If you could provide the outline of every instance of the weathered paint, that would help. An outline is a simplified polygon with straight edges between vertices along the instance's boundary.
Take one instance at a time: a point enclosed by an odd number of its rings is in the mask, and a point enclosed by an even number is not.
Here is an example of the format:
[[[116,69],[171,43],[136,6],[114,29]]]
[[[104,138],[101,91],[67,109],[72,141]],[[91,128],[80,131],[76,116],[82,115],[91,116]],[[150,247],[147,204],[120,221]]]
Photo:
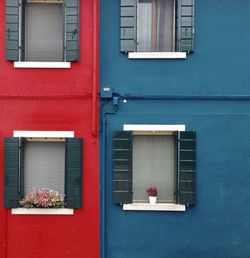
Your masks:
[[[93,35],[93,26],[98,26],[98,22],[93,20],[98,18],[97,10],[98,6],[96,1],[88,0],[81,1],[80,18],[80,61],[71,64],[71,69],[15,69],[13,63],[4,60],[5,36],[5,10],[3,2],[0,12],[0,39],[1,45],[0,68],[0,119],[1,123],[0,130],[0,208],[0,257],[17,258],[53,258],[74,257],[99,258],[99,213],[98,140],[95,128],[97,116],[98,104],[95,100],[98,80],[98,68],[96,60],[98,54],[97,27]],[[74,210],[74,216],[52,215],[11,215],[11,210],[3,208],[2,198],[3,174],[3,137],[13,136],[13,130],[75,131],[75,137],[84,137],[83,182],[83,208]]]
[[[119,106],[115,114],[106,114],[106,144],[101,146],[101,157],[105,152],[105,171],[102,167],[102,183],[107,190],[105,202],[106,228],[106,241],[102,247],[109,258],[182,258],[214,258],[246,258],[250,255],[249,236],[250,229],[249,216],[250,211],[249,200],[250,191],[249,184],[249,168],[250,164],[249,151],[250,106],[249,69],[250,54],[248,48],[250,26],[249,22],[250,2],[242,0],[236,2],[232,0],[196,1],[195,34],[195,47],[193,55],[188,55],[186,60],[129,60],[126,55],[119,52],[119,0],[101,0],[101,87],[112,87],[115,93],[137,95],[141,98],[120,98]],[[186,212],[161,212],[123,211],[121,206],[112,204],[112,131],[123,129],[123,124],[134,124],[186,124],[186,130],[195,130],[197,134],[197,202],[195,207],[188,208]],[[102,112],[109,112],[113,110],[112,100],[103,105]],[[146,98],[153,95],[161,95],[161,100]],[[178,95],[178,100],[172,97]],[[164,100],[163,95],[169,97]]]

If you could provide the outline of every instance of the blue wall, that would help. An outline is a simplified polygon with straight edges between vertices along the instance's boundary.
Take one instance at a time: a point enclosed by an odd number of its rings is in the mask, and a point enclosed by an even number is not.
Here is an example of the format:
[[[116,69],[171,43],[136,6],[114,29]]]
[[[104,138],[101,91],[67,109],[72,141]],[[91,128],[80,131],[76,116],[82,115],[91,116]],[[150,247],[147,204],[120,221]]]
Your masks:
[[[191,99],[173,100],[126,99],[126,104],[121,97],[116,114],[106,116],[106,128],[102,127],[102,136],[101,157],[105,157],[105,169],[102,167],[102,184],[107,189],[105,214],[106,222],[106,258],[211,258],[237,258],[250,257],[250,204],[249,200],[250,194],[249,180],[250,170],[250,136],[248,132],[250,127],[250,75],[249,71],[250,55],[249,47],[250,37],[250,25],[249,21],[250,1],[244,0],[235,1],[231,0],[196,0],[195,35],[195,52],[184,60],[129,60],[126,55],[119,51],[119,0],[101,0],[101,87],[111,87],[120,94],[155,95],[174,95],[189,96]],[[183,213],[177,212],[141,212],[123,211],[121,206],[112,204],[112,131],[122,130],[124,123],[149,124],[185,124],[188,130],[195,130],[197,134],[197,204]],[[112,101],[107,101],[102,107],[102,113],[113,110]],[[208,100],[196,99],[190,96],[207,96]],[[219,96],[227,96],[229,100],[222,100]],[[208,96],[218,96],[212,100]],[[104,140],[103,129],[106,129]],[[246,96],[245,100],[240,98]]]

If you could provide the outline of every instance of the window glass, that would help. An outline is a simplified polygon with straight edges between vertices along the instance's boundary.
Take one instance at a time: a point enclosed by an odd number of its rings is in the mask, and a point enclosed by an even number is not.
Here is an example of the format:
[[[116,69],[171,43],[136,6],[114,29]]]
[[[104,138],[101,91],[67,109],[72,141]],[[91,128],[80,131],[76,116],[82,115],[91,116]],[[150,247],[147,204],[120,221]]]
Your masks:
[[[63,33],[63,15],[62,4],[49,4],[25,3],[25,21],[24,19],[25,26],[25,43],[25,61],[63,61],[63,45],[64,40]]]
[[[65,157],[65,146],[64,142],[32,142],[26,141],[24,151],[24,195],[30,193],[33,187],[38,188],[47,188],[55,190],[62,194],[64,193]]]
[[[174,33],[174,0],[139,0],[137,8],[137,52],[149,52],[153,51],[166,52],[170,52],[174,51],[174,42],[175,38]]]
[[[133,201],[137,202],[144,201],[148,201],[148,197],[146,191],[147,188],[151,186],[158,188],[158,201],[174,202],[175,176],[175,140],[173,135],[165,136],[159,136],[133,136]]]

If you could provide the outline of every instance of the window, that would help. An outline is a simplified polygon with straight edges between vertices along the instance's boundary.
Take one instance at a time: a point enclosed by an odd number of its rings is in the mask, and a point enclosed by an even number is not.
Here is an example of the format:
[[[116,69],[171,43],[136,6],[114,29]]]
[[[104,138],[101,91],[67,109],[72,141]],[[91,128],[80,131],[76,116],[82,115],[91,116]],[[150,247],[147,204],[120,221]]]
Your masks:
[[[60,194],[65,194],[65,207],[70,208],[80,208],[82,205],[82,139],[80,138],[30,137],[14,137],[10,138],[5,138],[4,147],[4,208],[15,208],[19,207],[19,202],[25,195],[31,191],[33,187],[40,188],[48,188],[59,191]]]
[[[54,142],[46,141],[33,140],[31,141],[28,139],[24,141],[24,195],[26,195],[32,191],[32,188],[44,188],[44,187],[55,190],[62,194],[66,193],[65,192],[64,188],[65,182],[65,177],[64,179],[65,171],[64,167],[65,163],[65,145],[63,141],[52,141]]]
[[[159,192],[158,197],[159,203],[167,203],[189,205],[194,205],[195,201],[195,172],[196,136],[195,132],[187,131],[115,131],[113,139],[113,203],[143,203],[148,202],[146,190],[149,186],[156,186]]]
[[[174,21],[174,0],[138,0],[137,13],[137,52],[173,52],[174,50]]]
[[[175,202],[174,190],[175,180],[175,144],[173,135],[152,135],[148,134],[142,135],[137,135],[135,131],[133,134],[132,157],[133,170],[132,177],[133,202],[148,202],[148,198],[145,189],[151,186],[155,186],[159,193],[157,198],[158,202]]]
[[[194,44],[194,0],[121,0],[121,51],[124,52],[192,52]]]
[[[24,0],[20,1],[6,0],[6,59],[14,61],[41,62],[52,62],[73,61],[77,61],[79,57],[79,0]]]

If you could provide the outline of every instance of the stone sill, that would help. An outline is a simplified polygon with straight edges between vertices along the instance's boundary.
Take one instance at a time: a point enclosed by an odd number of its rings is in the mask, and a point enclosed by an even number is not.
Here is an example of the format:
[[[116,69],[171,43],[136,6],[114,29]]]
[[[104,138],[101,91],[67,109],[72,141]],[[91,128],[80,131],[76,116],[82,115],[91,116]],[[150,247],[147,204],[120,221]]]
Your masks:
[[[128,58],[131,59],[186,59],[186,52],[129,52],[128,54]]]
[[[23,61],[21,62],[17,61],[19,62],[14,62],[14,68],[71,68],[71,63],[69,62],[27,62]]]
[[[73,215],[74,213],[74,209],[60,208],[13,208],[12,210],[12,214],[15,215]]]
[[[187,206],[178,204],[170,203],[158,203],[154,204],[144,203],[133,203],[129,204],[123,204],[123,210],[138,211],[186,211],[186,207]]]

